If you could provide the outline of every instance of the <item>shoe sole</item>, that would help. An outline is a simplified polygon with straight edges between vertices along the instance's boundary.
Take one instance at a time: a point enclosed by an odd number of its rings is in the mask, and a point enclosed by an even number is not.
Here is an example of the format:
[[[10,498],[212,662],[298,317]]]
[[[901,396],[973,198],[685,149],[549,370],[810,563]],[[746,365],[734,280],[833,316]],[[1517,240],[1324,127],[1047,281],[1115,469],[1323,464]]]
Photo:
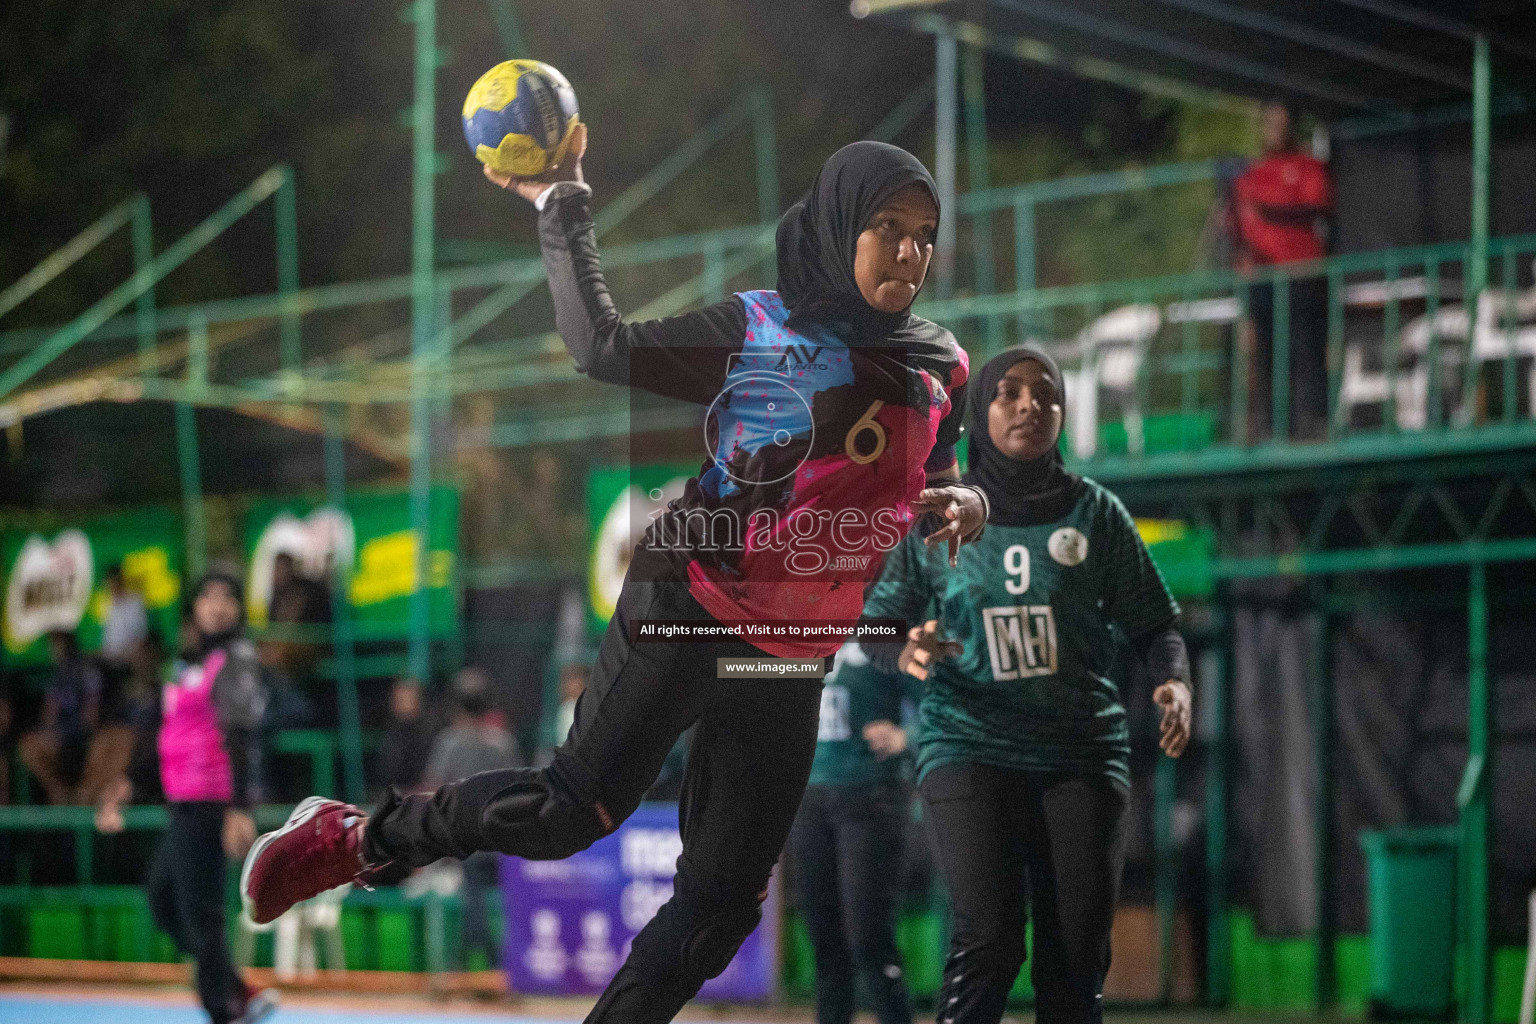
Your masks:
[[[280,1007],[276,993],[269,995],[265,991],[257,997],[263,1000],[263,1004],[257,1012],[253,1015],[248,1012],[241,1017],[236,1019],[232,1024],[260,1024],[273,1016]]]
[[[273,922],[257,922],[254,916],[254,906],[249,890],[250,877],[254,865],[267,846],[272,842],[306,823],[323,805],[334,802],[331,798],[311,796],[298,804],[290,814],[284,825],[272,832],[263,835],[254,843],[243,864],[240,879],[240,891],[243,915],[253,924],[260,927]]]

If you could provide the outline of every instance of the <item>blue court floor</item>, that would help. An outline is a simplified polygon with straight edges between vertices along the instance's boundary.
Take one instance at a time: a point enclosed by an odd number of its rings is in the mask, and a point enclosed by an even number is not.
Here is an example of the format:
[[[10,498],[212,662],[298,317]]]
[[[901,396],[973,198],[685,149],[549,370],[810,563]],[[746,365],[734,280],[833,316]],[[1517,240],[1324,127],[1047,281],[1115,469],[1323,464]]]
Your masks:
[[[436,1004],[419,999],[394,1005],[366,999],[354,1008],[339,1000],[329,1000],[322,1006],[301,999],[280,1008],[268,1024],[519,1024],[577,1024],[588,1007],[574,1000],[569,1011],[538,1007],[539,1013],[513,1005]],[[187,995],[133,993],[116,998],[112,992],[79,995],[0,990],[0,1024],[206,1024],[206,1018]],[[1144,1011],[1115,1010],[1105,1014],[1108,1024],[1322,1024],[1359,1024],[1336,1017],[1322,1018],[1302,1014],[1279,1016],[1253,1015],[1204,1010],[1176,1009]],[[726,1017],[707,1007],[689,1007],[680,1019],[687,1024],[809,1024],[813,1017],[809,1007],[757,1010],[736,1006]],[[1005,1020],[1024,1022],[1034,1018],[1028,1009],[1011,1014]],[[931,1012],[918,1011],[916,1021],[931,1020]],[[855,1020],[872,1021],[866,1014]]]
[[[0,993],[0,1021],[4,1024],[206,1024],[207,1017],[189,1000],[179,1002],[119,1001],[92,998],[17,996]],[[289,1005],[269,1019],[269,1024],[447,1024],[489,1024],[498,1020],[510,1024],[568,1024],[580,1017],[554,1018],[525,1016],[506,1011],[467,1012],[446,1008],[437,1009],[426,1007],[397,1011],[381,1011],[375,1007],[353,1010]]]

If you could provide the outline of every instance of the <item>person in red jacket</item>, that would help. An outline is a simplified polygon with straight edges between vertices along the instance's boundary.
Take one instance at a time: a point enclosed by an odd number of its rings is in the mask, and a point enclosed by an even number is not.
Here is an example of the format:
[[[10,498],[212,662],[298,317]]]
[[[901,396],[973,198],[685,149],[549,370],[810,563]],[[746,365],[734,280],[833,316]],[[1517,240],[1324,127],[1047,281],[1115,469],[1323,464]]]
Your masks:
[[[1263,157],[1252,163],[1234,183],[1231,207],[1231,229],[1235,245],[1234,264],[1239,271],[1252,272],[1277,265],[1322,259],[1326,254],[1326,220],[1332,209],[1334,188],[1326,165],[1297,146],[1290,109],[1281,103],[1267,103],[1262,111]],[[1289,324],[1290,436],[1299,439],[1317,438],[1326,428],[1327,398],[1326,352],[1327,330],[1327,283],[1323,276],[1293,277],[1289,291]],[[1266,281],[1250,286],[1249,307],[1252,335],[1248,340],[1250,441],[1262,439],[1272,434],[1275,287]]]

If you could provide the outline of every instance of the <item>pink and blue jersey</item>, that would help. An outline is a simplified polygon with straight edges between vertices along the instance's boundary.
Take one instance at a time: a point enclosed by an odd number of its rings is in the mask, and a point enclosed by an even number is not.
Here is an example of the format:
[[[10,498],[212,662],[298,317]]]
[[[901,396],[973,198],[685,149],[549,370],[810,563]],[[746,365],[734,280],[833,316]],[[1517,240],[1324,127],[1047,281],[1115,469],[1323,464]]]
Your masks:
[[[915,517],[910,504],[925,487],[926,469],[948,466],[958,432],[955,395],[969,373],[966,355],[945,331],[916,332],[901,345],[852,347],[827,328],[792,329],[778,293],[760,290],[737,295],[747,313],[744,338],[708,414],[707,433],[714,457],[672,514],[700,521],[676,533],[691,539],[687,575],[694,598],[719,621],[806,621],[852,623],[860,618],[865,587],[878,575],[883,555],[904,537]],[[828,656],[842,640],[820,638],[796,642],[753,641],[770,654],[798,657]],[[660,524],[647,539],[665,539],[665,524]]]
[[[158,738],[162,785],[168,800],[174,802],[204,801],[229,802],[232,796],[232,775],[230,762],[213,697],[214,681],[227,660],[227,652],[218,648],[201,663],[186,665],[177,678],[164,687],[162,702],[162,724]]]
[[[157,740],[162,785],[168,801],[250,804],[257,794],[259,770],[259,735],[268,693],[251,643],[237,639],[227,646],[214,648],[198,663],[177,663],[174,678],[164,686],[162,694],[162,721]]]
[[[865,589],[876,576],[885,552],[898,544],[914,522],[911,504],[925,486],[926,472],[951,467],[961,431],[968,360],[948,330],[913,315],[872,341],[818,318],[793,318],[777,291],[744,291],[707,307],[659,320],[626,322],[615,307],[601,270],[586,195],[569,193],[551,199],[540,217],[540,241],[560,334],[580,371],[590,378],[705,407],[705,455],[700,472],[647,530],[629,570],[686,582],[694,599],[721,622],[858,622]],[[843,638],[825,636],[794,643],[745,638],[772,655],[800,657],[826,656],[836,651]]]

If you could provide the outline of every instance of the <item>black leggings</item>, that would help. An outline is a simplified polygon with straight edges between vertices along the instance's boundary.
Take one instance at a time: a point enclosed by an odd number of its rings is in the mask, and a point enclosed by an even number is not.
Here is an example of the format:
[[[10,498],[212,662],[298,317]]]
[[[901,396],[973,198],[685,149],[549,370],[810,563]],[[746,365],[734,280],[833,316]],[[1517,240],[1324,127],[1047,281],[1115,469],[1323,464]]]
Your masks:
[[[900,783],[810,787],[804,797],[789,840],[795,875],[796,902],[805,920],[815,959],[816,1024],[849,1024],[853,1016],[855,978],[863,979],[879,1024],[910,1024],[912,1015],[895,938],[895,909],[901,878],[905,829],[911,804],[910,794]]]
[[[226,917],[226,861],[222,840],[226,804],[194,802],[169,804],[169,822],[153,860],[146,883],[149,908],[157,926],[171,936],[179,950],[195,958],[198,997],[213,1024],[226,1024],[243,1011],[248,991],[234,967],[228,943]]]
[[[590,686],[579,699],[571,733],[544,769],[508,769],[483,773],[425,795],[391,798],[371,819],[364,841],[369,857],[414,866],[488,849],[531,859],[559,859],[581,850],[614,829],[637,807],[678,736],[695,722],[680,802],[682,844],[672,897],[634,940],[630,955],[586,1019],[640,1024],[669,1021],[706,981],[722,972],[759,919],[770,872],[779,856],[807,782],[819,728],[820,679],[718,679],[716,657],[768,657],[742,640],[696,644],[631,641],[628,624],[639,619],[711,619],[678,581],[640,582],[631,571],[602,642]]]
[[[939,864],[947,885],[952,911],[952,932],[937,1014],[941,1024],[996,1024],[1002,1017],[1008,994],[1026,957],[1025,928],[1031,906],[1034,918],[1032,975],[1038,1024],[1098,1024],[1102,1019],[1102,984],[1110,962],[1110,935],[1124,855],[1127,790],[1105,776],[1025,772],[967,763],[951,763],[932,769],[919,785]]]

